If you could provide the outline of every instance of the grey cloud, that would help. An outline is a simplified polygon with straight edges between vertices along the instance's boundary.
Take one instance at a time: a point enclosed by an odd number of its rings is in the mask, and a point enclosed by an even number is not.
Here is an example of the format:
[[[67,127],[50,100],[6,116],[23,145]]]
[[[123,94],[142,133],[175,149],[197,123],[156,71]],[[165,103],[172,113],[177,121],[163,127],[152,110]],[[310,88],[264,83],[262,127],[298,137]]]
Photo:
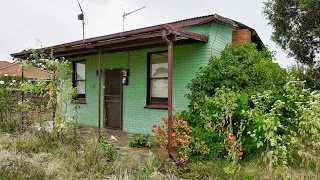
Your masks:
[[[221,15],[241,22],[255,29],[265,44],[267,44],[271,50],[277,51],[277,62],[283,67],[285,67],[293,62],[293,59],[287,58],[285,53],[270,40],[272,29],[267,24],[266,20],[262,14],[263,0],[243,0],[239,1],[231,0],[199,0],[195,1],[191,0],[164,0],[160,1],[140,0],[79,0],[88,16],[89,23],[86,27],[86,37],[90,37],[108,34],[122,31],[122,18],[123,12],[129,12],[143,6],[147,6],[147,8],[131,15],[126,18],[125,25],[126,30],[134,29],[198,16],[217,13]],[[9,54],[19,51],[28,47],[35,47],[35,37],[43,41],[43,45],[48,46],[81,39],[82,35],[81,22],[76,19],[80,11],[76,0],[0,0],[0,16],[1,20],[0,31],[0,60],[7,60],[11,59]]]

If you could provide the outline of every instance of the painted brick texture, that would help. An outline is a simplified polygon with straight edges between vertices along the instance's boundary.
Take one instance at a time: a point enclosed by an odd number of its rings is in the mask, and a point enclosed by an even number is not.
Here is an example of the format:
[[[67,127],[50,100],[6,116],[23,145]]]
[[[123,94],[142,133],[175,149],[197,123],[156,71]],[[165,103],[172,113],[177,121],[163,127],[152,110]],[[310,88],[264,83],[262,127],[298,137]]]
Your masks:
[[[161,124],[161,117],[167,116],[167,110],[149,109],[145,109],[146,101],[146,93],[147,53],[150,52],[166,50],[165,43],[163,47],[145,49],[130,51],[130,57],[127,52],[120,52],[107,54],[103,54],[101,62],[102,69],[109,68],[130,68],[129,85],[124,87],[123,96],[123,130],[129,132],[144,133],[151,132],[151,128],[153,124]],[[184,95],[189,92],[186,86],[195,75],[199,68],[207,64],[210,56],[219,56],[221,52],[227,44],[231,44],[232,40],[232,28],[223,24],[215,23],[209,23],[201,26],[196,25],[184,28],[194,32],[208,35],[210,40],[206,43],[199,43],[180,45],[174,46],[173,73],[173,106],[177,111],[186,109],[188,105],[188,101]],[[98,63],[98,55],[71,59],[76,60],[86,59],[86,104],[81,104],[78,111],[79,123],[88,125],[97,126],[97,110],[98,78],[96,74]],[[102,104],[102,108],[101,112],[103,112],[103,102],[104,89],[102,89],[101,99]],[[104,84],[104,73],[102,73],[102,88]],[[103,124],[103,113],[101,115],[101,124]]]
[[[244,42],[251,43],[251,32],[247,29],[242,29],[238,30],[234,30],[232,34],[232,44],[236,45],[244,43]]]

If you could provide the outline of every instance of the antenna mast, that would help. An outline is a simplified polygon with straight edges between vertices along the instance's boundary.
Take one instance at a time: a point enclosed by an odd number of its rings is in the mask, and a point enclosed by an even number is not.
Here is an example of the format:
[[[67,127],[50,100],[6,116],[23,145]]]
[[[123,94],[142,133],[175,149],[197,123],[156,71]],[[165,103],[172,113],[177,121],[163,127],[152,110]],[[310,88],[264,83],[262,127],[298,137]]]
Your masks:
[[[133,11],[132,11],[128,13],[124,12],[123,17],[122,15],[123,19],[123,33],[125,29],[125,28],[124,24],[125,26],[125,20],[126,16],[127,16],[133,13],[143,9],[147,7],[145,6],[143,7],[142,7]]]
[[[83,37],[83,45],[85,42],[85,31],[84,26],[85,24],[84,17],[85,19],[84,14],[85,12],[83,10],[80,4],[79,0],[77,0],[81,13],[81,14],[78,15],[78,20],[81,20],[82,22]]]

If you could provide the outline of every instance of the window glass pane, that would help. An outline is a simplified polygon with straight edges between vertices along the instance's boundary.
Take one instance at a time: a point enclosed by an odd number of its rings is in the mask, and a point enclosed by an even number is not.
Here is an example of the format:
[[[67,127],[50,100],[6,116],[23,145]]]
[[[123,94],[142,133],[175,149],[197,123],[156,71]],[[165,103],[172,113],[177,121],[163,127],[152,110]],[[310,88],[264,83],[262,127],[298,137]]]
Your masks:
[[[85,81],[76,81],[75,84],[76,82],[76,87],[78,90],[79,94],[85,94]]]
[[[167,98],[168,96],[168,79],[151,79],[151,97],[154,98]]]
[[[76,65],[76,80],[85,80],[85,70],[86,68],[85,61],[81,61],[83,62],[77,62]]]
[[[168,53],[159,53],[155,54],[152,54],[151,57],[151,72],[150,76],[153,77],[168,77]]]

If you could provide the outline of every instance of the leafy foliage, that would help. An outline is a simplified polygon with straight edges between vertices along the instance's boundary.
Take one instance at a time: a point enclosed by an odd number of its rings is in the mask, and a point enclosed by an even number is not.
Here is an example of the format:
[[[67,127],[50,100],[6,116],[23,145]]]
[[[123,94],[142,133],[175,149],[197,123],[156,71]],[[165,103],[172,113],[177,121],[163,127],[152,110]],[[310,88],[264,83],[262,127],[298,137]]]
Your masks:
[[[115,161],[115,160],[117,156],[117,152],[114,146],[114,145],[108,143],[106,139],[104,138],[106,137],[100,136],[99,139],[98,139],[101,146],[106,152],[108,161],[112,162]]]
[[[39,87],[35,88],[29,83],[22,84],[25,90],[37,91],[35,92],[49,96],[49,101],[47,104],[47,108],[53,109],[54,113],[53,121],[55,126],[54,128],[55,132],[61,134],[71,128],[75,128],[77,121],[77,113],[78,105],[74,101],[74,99],[77,95],[77,89],[72,86],[71,78],[70,77],[72,72],[70,66],[71,62],[63,58],[57,59],[53,54],[52,50],[48,51],[44,50],[43,51],[39,50],[30,49],[27,51],[32,52],[26,61],[26,62],[32,65],[36,65],[46,69],[49,73],[52,80],[46,83],[39,81],[35,84]],[[44,93],[43,90],[47,90]]]
[[[305,84],[306,88],[310,88],[312,90],[320,90],[320,68],[319,64],[311,65],[305,65],[297,63],[287,68],[288,72],[292,75],[297,79],[303,81],[305,81]]]
[[[152,147],[153,143],[153,136],[152,138],[151,134],[143,134],[139,135],[129,140],[129,146],[132,147]]]
[[[185,96],[190,100],[189,111],[182,112],[182,119],[185,119],[195,130],[195,134],[206,141],[210,150],[210,155],[205,158],[209,159],[226,154],[234,160],[238,159],[238,155],[243,153],[243,148],[247,153],[260,152],[252,143],[252,139],[249,135],[242,136],[246,131],[245,126],[248,126],[247,121],[248,117],[244,112],[254,107],[254,105],[250,97],[258,93],[267,90],[272,91],[279,96],[283,91],[283,87],[286,83],[288,75],[284,69],[280,68],[280,66],[272,61],[272,53],[265,49],[259,52],[254,44],[243,44],[239,46],[227,46],[221,54],[220,58],[214,57],[209,61],[208,65],[200,69],[196,76],[188,86],[191,92]]]
[[[228,46],[222,53],[220,58],[212,58],[207,66],[202,67],[188,86],[191,91],[187,96],[190,101],[189,110],[175,114],[173,121],[172,145],[175,149],[180,162],[196,162],[200,165],[214,161],[220,157],[225,158],[228,162],[223,169],[226,174],[234,174],[239,168],[239,161],[244,156],[249,156],[262,153],[269,172],[276,172],[283,178],[287,178],[288,163],[293,154],[305,155],[308,160],[317,161],[316,155],[319,151],[320,143],[318,116],[319,112],[318,103],[319,96],[317,92],[312,92],[304,87],[306,82],[295,80],[295,76],[288,76],[285,70],[272,62],[272,55],[266,50],[259,52],[254,45],[243,44],[239,46]],[[167,144],[167,127],[155,126],[153,130],[156,134],[157,143],[163,146]],[[169,126],[165,117],[163,118],[165,126]]]
[[[294,56],[298,62],[305,64],[314,64],[317,60],[317,55],[320,51],[320,25],[320,0],[268,0],[265,5],[264,13],[269,21],[274,30],[272,37],[273,40],[278,44],[286,51],[288,51],[289,55]]]
[[[206,96],[213,96],[216,88],[224,87],[231,88],[235,91],[240,91],[249,95],[268,89],[277,91],[279,87],[283,86],[286,82],[287,72],[283,69],[276,63],[272,62],[273,54],[266,49],[258,51],[255,44],[251,44],[243,44],[238,47],[236,46],[227,46],[224,51],[221,52],[221,57],[213,57],[209,60],[209,64],[201,68],[194,78],[187,87],[192,91],[186,97],[192,101],[196,101],[199,98]]]

